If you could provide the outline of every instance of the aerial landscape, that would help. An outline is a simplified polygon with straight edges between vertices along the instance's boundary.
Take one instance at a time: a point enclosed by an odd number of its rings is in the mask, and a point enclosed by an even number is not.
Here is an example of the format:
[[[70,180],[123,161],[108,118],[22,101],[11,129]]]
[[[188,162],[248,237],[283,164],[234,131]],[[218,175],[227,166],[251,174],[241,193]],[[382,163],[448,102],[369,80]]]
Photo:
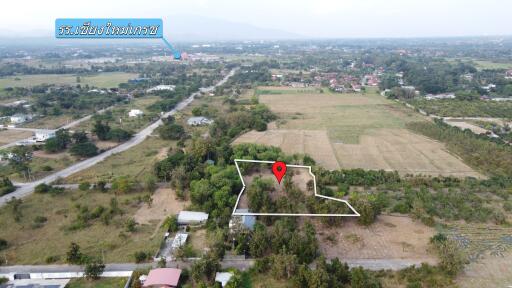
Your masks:
[[[154,0],[142,9],[130,1],[108,3],[92,0],[89,6],[70,8],[64,0],[54,7],[42,2],[4,4],[11,12],[0,18],[0,288],[184,287],[275,288],[363,288],[512,287],[512,30],[503,23],[512,5],[494,0],[368,1],[267,1],[197,0],[183,2]]]

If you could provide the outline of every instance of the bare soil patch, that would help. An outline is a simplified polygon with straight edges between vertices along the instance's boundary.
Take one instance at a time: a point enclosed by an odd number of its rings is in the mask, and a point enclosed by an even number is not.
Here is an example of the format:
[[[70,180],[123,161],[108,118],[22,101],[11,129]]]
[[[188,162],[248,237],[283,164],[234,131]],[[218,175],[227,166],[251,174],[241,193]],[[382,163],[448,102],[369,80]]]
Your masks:
[[[153,200],[151,206],[144,204],[140,209],[135,212],[134,218],[137,223],[144,224],[148,224],[152,221],[159,221],[164,220],[168,216],[175,214],[177,214],[182,210],[188,205],[191,204],[187,201],[178,200],[174,190],[169,188],[158,188],[152,196]]]
[[[6,144],[31,137],[33,133],[29,131],[11,130],[1,130],[0,133],[0,144]]]
[[[326,228],[320,223],[315,224],[321,252],[328,258],[353,259],[400,259],[415,260],[435,264],[436,262],[436,257],[428,252],[429,244],[429,240],[435,233],[434,229],[415,221],[408,217],[401,217],[381,215],[374,224],[368,227],[358,225],[355,219],[347,219],[344,223],[342,227],[332,228]]]
[[[512,287],[512,251],[501,256],[493,256],[489,255],[477,262],[473,262],[468,265],[465,270],[457,280],[457,284],[464,288],[496,287]]]
[[[461,121],[456,121],[450,120],[452,121],[446,121],[446,123],[452,126],[457,127],[463,130],[468,129],[472,131],[473,133],[478,134],[484,134],[489,131],[487,131],[487,130],[478,126],[467,122]]]

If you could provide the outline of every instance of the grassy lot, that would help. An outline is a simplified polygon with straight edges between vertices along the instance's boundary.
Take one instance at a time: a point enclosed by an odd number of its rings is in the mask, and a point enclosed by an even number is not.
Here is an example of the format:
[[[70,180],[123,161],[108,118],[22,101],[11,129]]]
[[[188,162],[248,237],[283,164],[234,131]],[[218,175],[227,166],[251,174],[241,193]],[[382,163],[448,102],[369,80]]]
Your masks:
[[[43,151],[36,151],[30,165],[32,177],[35,179],[39,179],[44,177],[50,174],[63,169],[67,167],[76,162],[78,162],[76,158],[67,153],[50,154],[41,153]],[[23,182],[27,181],[24,178],[24,177],[12,171],[9,166],[0,166],[0,177],[7,176],[14,181]],[[42,155],[37,155],[40,153]]]
[[[51,74],[29,75],[12,76],[0,78],[0,88],[11,87],[28,87],[43,84],[76,85],[76,84],[93,86],[103,88],[109,88],[116,87],[121,83],[125,82],[129,79],[137,77],[137,74],[133,73],[117,72],[105,72],[89,76],[80,76],[80,83],[77,82],[77,75],[71,74]]]
[[[40,118],[35,119],[35,120],[22,125],[20,126],[25,127],[31,128],[48,129],[55,129],[67,124],[75,119],[71,115],[67,114],[62,114],[64,115],[54,116],[47,116]]]
[[[112,156],[92,167],[88,169],[84,170],[65,179],[66,183],[78,183],[82,181],[87,181],[96,182],[100,180],[109,181],[118,176],[128,175],[142,180],[147,174],[152,172],[153,165],[157,160],[165,157],[168,148],[175,145],[175,142],[162,140],[155,136],[147,139],[140,144],[126,151]]]
[[[512,69],[512,63],[500,63],[489,61],[480,60],[476,60],[474,61],[473,61],[476,65],[478,69],[482,70],[487,69]]]
[[[151,254],[156,253],[159,247],[163,233],[156,223],[137,225],[135,232],[127,232],[126,223],[143,204],[139,204],[144,193],[136,192],[116,196],[111,192],[104,193],[92,191],[84,191],[66,191],[59,195],[34,194],[24,199],[18,210],[20,217],[19,221],[15,221],[13,209],[10,205],[5,206],[0,209],[0,238],[7,240],[9,246],[6,250],[0,251],[0,261],[6,261],[10,264],[46,264],[48,257],[52,257],[56,263],[65,263],[66,253],[71,242],[75,242],[80,245],[82,252],[92,257],[104,257],[104,262],[133,262],[135,251],[145,251]],[[85,228],[74,230],[70,229],[71,225],[77,223],[77,217],[81,214],[78,207],[87,207],[91,212],[100,206],[110,209],[110,202],[113,197],[117,198],[118,206],[122,212],[109,218],[110,222],[107,226],[99,219],[89,220]],[[47,222],[36,221],[46,216]]]
[[[120,288],[124,287],[125,284],[128,279],[124,278],[101,278],[97,280],[89,280],[81,278],[76,278],[78,279],[73,279],[67,284],[66,288]]]

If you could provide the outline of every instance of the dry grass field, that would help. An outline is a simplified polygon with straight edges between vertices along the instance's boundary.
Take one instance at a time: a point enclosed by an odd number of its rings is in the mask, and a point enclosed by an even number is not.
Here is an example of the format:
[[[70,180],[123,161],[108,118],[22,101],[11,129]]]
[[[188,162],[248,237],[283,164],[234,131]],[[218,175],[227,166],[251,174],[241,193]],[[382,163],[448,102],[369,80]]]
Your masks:
[[[164,229],[159,229],[157,221],[138,225],[135,232],[127,232],[125,223],[140,207],[137,198],[144,193],[133,193],[115,196],[114,193],[105,193],[90,191],[66,191],[56,196],[36,193],[24,198],[20,210],[21,217],[19,221],[15,221],[11,206],[5,206],[0,209],[0,238],[6,239],[9,244],[7,249],[0,251],[0,261],[19,264],[45,264],[47,257],[52,256],[58,256],[57,263],[65,263],[66,253],[71,242],[75,242],[80,245],[82,252],[95,257],[104,257],[105,263],[117,263],[132,262],[134,251],[144,251],[155,253],[158,249]],[[111,219],[109,225],[103,224],[100,219],[91,220],[89,226],[78,230],[69,230],[70,225],[75,222],[79,214],[77,207],[87,206],[91,212],[101,205],[108,208],[112,197],[116,198],[123,213]],[[46,222],[36,226],[37,219],[45,216]]]
[[[362,226],[357,224],[355,219],[348,219],[343,223],[342,227],[330,228],[325,228],[321,223],[315,223],[321,252],[329,258],[352,259],[398,259],[415,260],[435,264],[437,258],[432,254],[428,252],[429,244],[429,240],[435,233],[435,229],[424,225],[407,217],[400,217],[380,215],[375,223],[368,227]]]
[[[306,153],[313,157],[318,163],[328,169],[353,168],[396,170],[402,173],[454,176],[468,176],[478,177],[482,176],[462,162],[458,157],[448,152],[443,144],[404,129],[407,123],[417,121],[428,121],[427,118],[382,97],[375,90],[371,89],[364,93],[347,93],[339,94],[326,91],[322,93],[313,89],[297,89],[285,87],[260,87],[258,91],[260,102],[265,104],[281,118],[273,125],[269,125],[269,130],[262,132],[251,131],[239,137],[233,143],[254,143],[277,146],[287,153]]]
[[[28,131],[10,130],[0,130],[0,145],[8,144],[9,143],[24,139],[31,137],[33,133]]]
[[[0,88],[11,87],[31,87],[36,85],[45,84],[68,85],[77,85],[77,84],[93,86],[103,88],[111,88],[116,87],[121,83],[126,82],[130,79],[139,76],[135,73],[113,72],[105,72],[92,75],[80,76],[80,82],[77,82],[77,75],[73,74],[50,74],[28,75],[24,75],[0,77]]]
[[[162,222],[167,216],[177,214],[181,211],[186,209],[184,208],[191,203],[188,201],[182,201],[177,198],[174,190],[170,188],[159,188],[153,193],[152,197],[152,201],[151,205],[145,204],[135,213],[134,218],[137,223],[145,224],[149,224],[153,221],[157,221]]]
[[[360,144],[333,144],[342,168],[362,168],[372,170],[380,169],[389,170],[395,170],[402,174],[422,174],[435,176],[440,174],[449,176],[462,177],[470,176],[475,177],[482,177],[479,173],[475,172],[472,168],[462,162],[462,160],[451,154],[447,151],[443,144],[420,135],[416,134],[404,129],[380,129],[366,135],[360,136]]]
[[[500,287],[512,287],[512,253],[509,252],[502,256],[489,256],[477,262],[473,262],[466,267],[464,272],[458,277],[457,282],[462,288]]]

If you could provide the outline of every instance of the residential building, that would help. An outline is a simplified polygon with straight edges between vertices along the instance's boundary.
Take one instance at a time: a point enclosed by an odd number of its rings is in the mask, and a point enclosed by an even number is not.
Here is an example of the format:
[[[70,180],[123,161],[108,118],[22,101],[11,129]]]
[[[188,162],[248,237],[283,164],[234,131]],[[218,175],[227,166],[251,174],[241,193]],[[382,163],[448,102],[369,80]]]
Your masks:
[[[188,233],[178,232],[172,242],[171,246],[173,250],[182,247],[186,242],[188,237]]]
[[[199,117],[192,117],[187,120],[187,124],[190,126],[193,126],[208,125],[214,122],[212,120],[202,116],[197,116]]]
[[[16,114],[11,116],[10,117],[10,122],[13,124],[20,124],[25,122],[31,119],[31,116],[26,114]]]
[[[204,224],[208,219],[208,214],[203,212],[187,211],[182,211],[178,214],[178,218],[177,221],[179,225],[189,225]]]
[[[35,141],[38,142],[43,142],[51,138],[55,137],[56,133],[55,130],[39,130],[35,132]]]
[[[240,224],[244,227],[252,231],[256,222],[256,217],[251,215],[235,215],[237,216],[233,216],[229,223],[229,229],[234,229],[238,222]],[[247,213],[250,211],[247,209],[238,209],[237,208],[236,213]]]
[[[179,283],[180,276],[182,271],[181,269],[169,268],[157,268],[150,271],[147,277],[141,279],[143,283],[141,283],[142,287],[161,288],[163,287],[168,288],[174,288],[178,287]]]
[[[429,94],[425,95],[425,99],[427,100],[431,100],[448,99],[454,99],[455,97],[456,96],[452,93],[443,93],[441,94]]]
[[[176,86],[174,85],[158,85],[156,86],[146,90],[147,93],[150,93],[158,91],[174,91]]]
[[[143,111],[142,111],[138,109],[132,109],[128,112],[128,116],[131,117],[136,117],[144,115]]]
[[[230,280],[233,276],[233,273],[229,272],[216,272],[215,281],[221,283],[221,286],[224,287],[225,287]]]

